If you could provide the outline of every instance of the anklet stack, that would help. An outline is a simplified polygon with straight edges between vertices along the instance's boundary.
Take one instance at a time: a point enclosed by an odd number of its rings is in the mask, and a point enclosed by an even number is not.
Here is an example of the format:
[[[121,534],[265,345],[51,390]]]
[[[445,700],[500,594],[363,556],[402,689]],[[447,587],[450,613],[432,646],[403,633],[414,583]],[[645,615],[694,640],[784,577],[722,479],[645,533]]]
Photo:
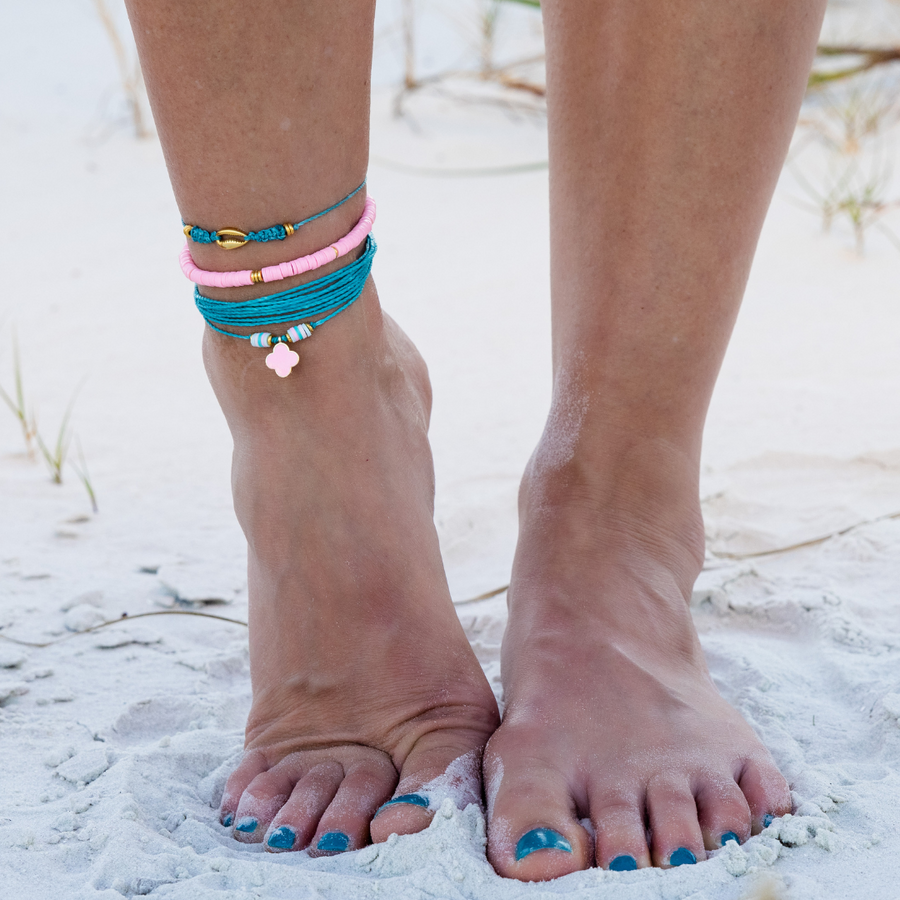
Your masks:
[[[288,345],[309,338],[315,329],[353,304],[360,296],[370,273],[377,246],[371,234],[376,212],[375,202],[369,197],[366,201],[362,216],[352,230],[337,242],[306,256],[262,269],[233,272],[216,272],[199,269],[194,263],[187,243],[181,253],[180,260],[184,274],[195,283],[195,304],[209,327],[220,334],[249,341],[253,347],[273,349],[266,357],[266,365],[280,377],[287,377],[301,357]],[[349,265],[291,289],[243,302],[218,301],[201,295],[199,286],[234,287],[273,282],[315,270],[348,254],[363,244],[363,253]],[[221,229],[211,232],[185,224],[185,236],[200,243],[217,243],[227,249],[235,249],[251,241],[282,240],[304,224],[319,218],[346,202],[364,186],[359,187],[337,204],[295,225],[286,224],[256,232],[243,233],[235,229]],[[281,325],[294,322],[282,335],[260,330],[246,335],[228,330],[226,326],[241,328]],[[241,237],[240,243],[227,244],[235,233]],[[312,322],[302,320],[322,316]]]

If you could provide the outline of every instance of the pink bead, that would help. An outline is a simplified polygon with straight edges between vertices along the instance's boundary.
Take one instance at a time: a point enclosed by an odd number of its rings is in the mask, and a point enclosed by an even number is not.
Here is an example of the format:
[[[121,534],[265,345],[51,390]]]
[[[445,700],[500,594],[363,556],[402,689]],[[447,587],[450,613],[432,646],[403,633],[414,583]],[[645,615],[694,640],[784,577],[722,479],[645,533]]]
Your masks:
[[[261,270],[263,282],[271,282],[312,271],[346,254],[361,244],[370,233],[375,220],[376,210],[375,202],[371,197],[367,197],[362,217],[350,232],[334,244],[306,256],[287,262],[267,267]],[[186,277],[196,284],[214,287],[231,287],[252,285],[252,270],[244,270],[236,272],[216,272],[199,269],[193,261],[187,242],[179,255],[182,270]]]

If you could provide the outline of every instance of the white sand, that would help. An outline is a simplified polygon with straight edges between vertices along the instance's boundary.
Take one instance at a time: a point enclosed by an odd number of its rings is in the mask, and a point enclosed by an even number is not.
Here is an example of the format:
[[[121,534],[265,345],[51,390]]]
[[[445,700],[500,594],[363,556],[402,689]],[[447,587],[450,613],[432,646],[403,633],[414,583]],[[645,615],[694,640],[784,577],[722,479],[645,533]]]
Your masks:
[[[897,293],[900,253],[873,231],[865,259],[856,258],[846,228],[823,236],[814,217],[789,205],[798,188],[786,176],[772,207],[744,308],[709,417],[703,486],[711,555],[695,592],[694,610],[716,681],[767,742],[794,788],[797,815],[693,868],[616,874],[589,870],[543,886],[499,880],[485,860],[483,819],[473,806],[461,814],[445,804],[428,832],[331,859],[269,855],[231,840],[213,809],[239,748],[249,694],[245,629],[211,620],[163,617],[117,625],[40,650],[0,643],[0,893],[5,898],[292,898],[612,898],[628,900],[747,897],[766,881],[778,897],[863,899],[900,897],[900,519],[886,519],[796,552],[745,560],[723,558],[801,542],[900,510],[900,301]],[[25,459],[13,417],[0,410],[0,622],[6,634],[41,642],[106,619],[171,607],[176,599],[223,601],[207,610],[242,620],[247,615],[242,543],[229,503],[229,437],[203,373],[197,347],[202,327],[177,266],[179,222],[157,142],[135,142],[119,124],[113,57],[88,2],[47,1],[5,10],[0,65],[0,178],[3,214],[0,381],[11,386],[11,334],[20,335],[27,390],[51,439],[75,388],[84,380],[74,418],[101,506],[95,517],[72,471],[55,487],[39,464]],[[540,431],[549,395],[546,173],[480,179],[416,178],[373,164],[370,189],[379,202],[377,275],[383,300],[427,354],[435,385],[434,444],[438,477],[438,520],[454,595],[459,601],[506,582],[514,543],[516,479]],[[415,128],[391,120],[383,92],[375,100],[373,154],[417,165],[476,166],[545,159],[545,135],[540,123],[510,120],[495,110],[416,101]],[[459,607],[475,649],[498,690],[498,648],[504,622],[503,597]],[[441,207],[446,240],[435,248],[421,224]]]

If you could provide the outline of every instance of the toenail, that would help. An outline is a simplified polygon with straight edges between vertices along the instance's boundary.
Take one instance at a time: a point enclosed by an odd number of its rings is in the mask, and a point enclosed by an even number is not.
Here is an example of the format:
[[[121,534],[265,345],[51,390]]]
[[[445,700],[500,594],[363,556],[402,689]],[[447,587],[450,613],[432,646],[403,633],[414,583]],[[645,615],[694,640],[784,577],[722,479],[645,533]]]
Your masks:
[[[337,853],[345,852],[349,848],[350,840],[348,835],[338,831],[325,833],[317,843],[317,850],[321,851]]]
[[[281,826],[272,832],[267,841],[267,846],[272,848],[288,850],[293,847],[296,837],[294,830],[288,826]]]
[[[721,846],[725,846],[728,841],[733,841],[740,845],[741,841],[737,834],[731,831],[729,831],[722,834],[721,839]]]
[[[249,834],[256,830],[258,823],[256,819],[252,817],[242,817],[237,823],[235,827],[236,831]]]
[[[225,827],[230,827],[233,822],[233,814],[229,813],[222,819],[222,825]]]
[[[675,867],[685,865],[691,865],[697,862],[695,854],[688,849],[682,847],[672,853],[669,861],[671,866]]]
[[[771,825],[774,820],[774,816],[770,814],[766,814],[762,820],[763,827],[766,828]]]
[[[572,853],[571,844],[557,831],[547,828],[537,828],[528,832],[520,838],[516,850],[516,860],[519,861],[536,851],[544,849],[557,849]]]
[[[632,871],[638,868],[636,859],[630,855],[620,855],[613,859],[609,864],[609,870],[614,871]]]
[[[420,794],[414,793],[396,796],[385,803],[376,811],[376,816],[385,809],[393,805],[404,804],[408,804],[417,806],[428,809],[429,805],[428,798]]]

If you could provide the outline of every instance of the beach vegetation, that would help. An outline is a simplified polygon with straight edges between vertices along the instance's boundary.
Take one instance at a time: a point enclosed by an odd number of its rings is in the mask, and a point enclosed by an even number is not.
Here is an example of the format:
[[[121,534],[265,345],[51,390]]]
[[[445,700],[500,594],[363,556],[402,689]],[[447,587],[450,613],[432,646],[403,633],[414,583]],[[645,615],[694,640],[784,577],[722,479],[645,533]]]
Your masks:
[[[14,387],[12,393],[7,392],[0,384],[0,397],[16,418],[20,427],[28,456],[33,459],[35,455],[35,447],[37,428],[34,415],[28,408],[25,401],[22,372],[18,340],[14,334],[13,339],[13,369]]]
[[[124,39],[112,11],[107,4],[107,0],[93,0],[95,10],[113,51],[118,69],[120,87],[123,92],[131,124],[135,137],[143,139],[151,136],[152,132],[147,126],[143,108],[143,101],[144,88],[142,72],[136,52],[130,53],[125,48],[133,46],[130,35]]]
[[[72,414],[82,385],[77,386],[65,410],[55,438],[52,442],[45,439],[38,425],[38,418],[33,405],[27,401],[18,340],[14,334],[12,343],[13,361],[13,391],[8,391],[0,384],[0,398],[18,421],[28,457],[35,461],[38,453],[48,469],[53,483],[62,485],[65,466],[67,461],[82,484],[90,500],[93,512],[98,512],[96,494],[88,470],[81,444],[71,427]],[[74,439],[78,452],[78,462],[69,459],[69,452]]]
[[[894,146],[900,110],[896,91],[880,81],[857,79],[855,83],[820,92],[810,100],[799,122],[799,135],[788,161],[789,168],[806,198],[795,202],[821,216],[824,231],[829,231],[837,220],[850,225],[858,254],[864,253],[866,232],[873,227],[881,232],[900,250],[900,240],[887,223],[886,216],[900,208],[900,199],[894,190]]]

